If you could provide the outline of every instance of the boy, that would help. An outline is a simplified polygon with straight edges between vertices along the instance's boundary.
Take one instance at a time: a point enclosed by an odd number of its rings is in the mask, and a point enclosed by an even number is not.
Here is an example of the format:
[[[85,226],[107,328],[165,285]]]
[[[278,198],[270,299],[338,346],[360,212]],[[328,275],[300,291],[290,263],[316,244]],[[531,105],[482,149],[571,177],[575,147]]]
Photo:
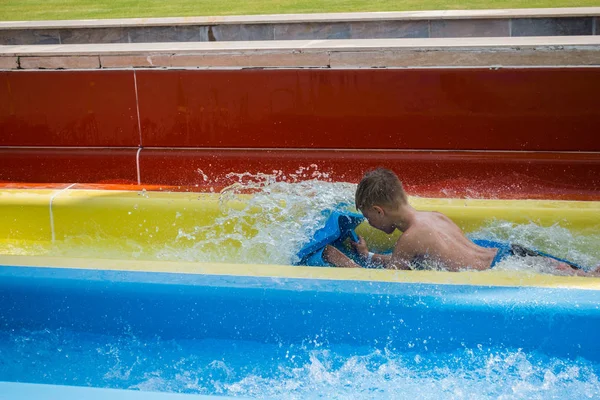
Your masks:
[[[391,255],[374,254],[369,252],[367,245],[362,237],[352,244],[359,256],[367,263],[390,269],[411,270],[416,265],[428,260],[443,264],[448,271],[455,271],[466,268],[478,270],[485,270],[493,267],[505,257],[514,255],[521,256],[535,256],[540,254],[520,246],[496,242],[480,241],[478,245],[466,237],[458,226],[442,213],[434,212],[416,211],[408,202],[407,196],[399,179],[392,171],[380,168],[367,173],[358,185],[355,198],[356,208],[360,210],[371,226],[390,235],[397,229],[403,232]],[[324,260],[338,267],[361,267],[333,246],[327,246],[322,254]],[[557,270],[573,275],[586,276],[600,276],[600,268],[588,273],[568,264],[549,259]]]

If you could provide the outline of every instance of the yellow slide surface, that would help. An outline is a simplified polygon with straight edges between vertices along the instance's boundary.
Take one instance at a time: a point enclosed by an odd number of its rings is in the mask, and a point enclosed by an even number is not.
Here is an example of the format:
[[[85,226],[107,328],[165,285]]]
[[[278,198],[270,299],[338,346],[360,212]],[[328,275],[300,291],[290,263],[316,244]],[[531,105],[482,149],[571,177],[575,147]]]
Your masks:
[[[259,207],[254,206],[249,211],[245,202],[251,195],[238,196],[234,201],[222,201],[219,194],[203,193],[174,193],[96,190],[16,190],[0,190],[0,240],[41,241],[62,240],[66,237],[83,235],[128,238],[150,246],[172,240],[181,231],[196,231],[196,240],[202,240],[203,230],[225,236],[233,232],[235,226],[249,237],[256,234],[256,225],[263,216]],[[533,222],[542,226],[559,225],[577,233],[597,233],[600,227],[600,202],[533,200],[495,200],[410,198],[411,205],[420,210],[439,211],[452,219],[467,233],[478,229],[495,219],[516,223]],[[362,223],[357,232],[385,247],[394,240]]]
[[[0,261],[3,265],[44,266],[173,272],[332,279],[443,283],[457,284],[523,285],[585,288],[597,290],[599,280],[592,278],[555,277],[507,271],[466,272],[462,273],[378,271],[342,271],[338,269],[263,265],[260,260],[247,263],[237,260],[207,258],[194,263],[178,262],[199,260],[155,256],[144,258],[143,254],[166,246],[177,254],[205,239],[208,244],[202,246],[200,251],[220,253],[235,252],[249,239],[259,234],[259,230],[290,217],[290,213],[279,215],[271,208],[268,215],[256,202],[251,202],[252,194],[223,198],[218,194],[149,192],[95,190],[9,190],[0,191]],[[442,212],[451,218],[467,233],[475,231],[496,220],[520,224],[534,223],[543,227],[559,225],[577,234],[598,234],[600,226],[600,202],[521,200],[496,200],[411,198],[410,202],[416,209]],[[387,236],[364,223],[358,229],[358,233],[365,236],[374,251],[390,249],[398,235]],[[134,243],[142,256],[107,255],[111,248],[129,242]],[[98,248],[96,252],[85,252],[73,256],[74,252],[48,251],[62,246]]]

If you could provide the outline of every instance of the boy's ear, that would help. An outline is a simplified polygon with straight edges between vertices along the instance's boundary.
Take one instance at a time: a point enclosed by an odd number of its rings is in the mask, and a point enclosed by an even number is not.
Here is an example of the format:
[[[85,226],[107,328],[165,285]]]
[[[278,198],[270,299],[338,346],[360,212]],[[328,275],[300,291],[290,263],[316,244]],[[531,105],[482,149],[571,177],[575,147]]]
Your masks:
[[[378,206],[374,206],[372,207],[375,212],[377,212],[377,214],[382,215],[384,214],[384,209],[382,207]]]

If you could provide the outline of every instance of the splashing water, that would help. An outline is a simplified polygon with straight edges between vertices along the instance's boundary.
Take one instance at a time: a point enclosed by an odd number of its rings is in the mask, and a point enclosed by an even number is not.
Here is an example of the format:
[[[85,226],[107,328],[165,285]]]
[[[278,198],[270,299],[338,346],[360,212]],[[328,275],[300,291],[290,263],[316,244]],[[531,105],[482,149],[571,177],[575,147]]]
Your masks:
[[[493,240],[507,241],[513,243],[517,243],[528,248],[534,248],[564,259],[572,261],[580,265],[591,267],[600,265],[600,248],[598,244],[600,240],[600,234],[586,235],[575,234],[567,229],[558,225],[543,227],[534,223],[520,224],[504,221],[492,221],[485,227],[470,235],[474,238],[483,238]],[[543,273],[556,273],[551,264],[539,257],[508,257],[497,265],[494,269],[513,270],[524,270]]]
[[[292,183],[276,181],[277,175],[258,174],[254,175],[246,174],[231,174],[226,177],[237,176],[239,181],[221,191],[220,203],[223,216],[216,220],[214,226],[198,228],[191,232],[179,231],[179,240],[192,240],[192,244],[184,249],[167,246],[156,253],[158,259],[173,259],[174,254],[179,260],[198,261],[217,261],[280,264],[292,264],[297,261],[296,254],[300,248],[325,221],[327,216],[321,212],[343,205],[353,204],[354,185],[347,183],[338,183],[315,180]],[[227,207],[228,202],[236,200],[239,194],[253,192],[243,211]],[[230,246],[223,245],[231,241],[239,242],[240,246],[235,254],[228,252]],[[193,242],[196,235],[203,232],[203,242]],[[231,227],[231,231],[224,235],[219,227]],[[254,217],[250,214],[256,209],[260,210],[260,218]],[[250,238],[247,233],[250,230],[254,233]]]
[[[232,173],[226,176],[227,180],[236,182],[221,191],[219,201],[221,214],[211,226],[197,226],[193,228],[179,228],[176,234],[157,245],[151,247],[131,238],[112,238],[101,235],[68,237],[56,245],[41,242],[27,243],[0,243],[0,253],[11,254],[40,254],[56,256],[181,261],[280,264],[292,264],[297,261],[296,254],[300,248],[325,221],[327,217],[321,212],[341,205],[352,205],[356,186],[352,184],[326,181],[328,175],[318,171],[314,165],[287,176],[278,171],[268,174]],[[491,221],[483,228],[470,234],[471,237],[498,240],[505,240],[541,250],[586,266],[592,267],[600,264],[600,234],[579,235],[560,226],[544,227],[532,223],[520,225],[504,221]],[[539,258],[523,258],[509,257],[495,268],[544,272],[552,272],[554,268]],[[158,233],[158,227],[146,223],[140,230],[140,235],[152,235]],[[245,207],[239,209],[229,204],[248,192],[253,195],[244,199]],[[152,196],[151,192],[142,191],[139,196],[141,202]],[[175,212],[172,219],[173,227],[177,225],[182,212]],[[204,181],[211,181],[200,169],[198,172]]]
[[[473,349],[464,348],[448,353],[400,352],[393,348],[381,349],[343,345],[323,346],[316,343],[292,345],[267,344],[244,341],[220,340],[181,340],[141,339],[131,335],[116,337],[59,330],[0,332],[0,380],[90,386],[155,391],[294,399],[317,398],[392,398],[400,393],[407,398],[432,399],[446,398],[451,399],[600,399],[600,364],[583,359],[568,360],[520,350],[477,347]]]

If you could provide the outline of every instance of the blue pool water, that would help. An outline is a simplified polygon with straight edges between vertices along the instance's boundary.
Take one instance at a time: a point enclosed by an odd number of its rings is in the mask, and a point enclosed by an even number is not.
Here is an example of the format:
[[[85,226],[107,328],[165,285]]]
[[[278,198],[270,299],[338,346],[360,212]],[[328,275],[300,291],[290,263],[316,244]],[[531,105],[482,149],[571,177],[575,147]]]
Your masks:
[[[252,397],[296,398],[320,397],[327,398],[389,398],[401,393],[407,397],[427,399],[449,398],[466,399],[519,398],[528,399],[568,398],[577,399],[600,397],[600,364],[581,358],[573,360],[550,357],[540,353],[520,350],[477,347],[473,349],[463,348],[447,353],[407,351],[400,352],[396,349],[341,345],[320,345],[314,342],[295,345],[283,345],[231,340],[163,340],[159,338],[141,340],[133,336],[116,337],[103,335],[78,333],[62,329],[58,330],[5,332],[0,333],[0,381],[11,381],[155,391]]]
[[[600,291],[556,288],[505,287],[238,276],[159,273],[2,266],[0,274],[0,381],[103,387],[135,390],[279,398],[386,398],[395,397],[418,398],[497,399],[600,398],[600,340]]]

